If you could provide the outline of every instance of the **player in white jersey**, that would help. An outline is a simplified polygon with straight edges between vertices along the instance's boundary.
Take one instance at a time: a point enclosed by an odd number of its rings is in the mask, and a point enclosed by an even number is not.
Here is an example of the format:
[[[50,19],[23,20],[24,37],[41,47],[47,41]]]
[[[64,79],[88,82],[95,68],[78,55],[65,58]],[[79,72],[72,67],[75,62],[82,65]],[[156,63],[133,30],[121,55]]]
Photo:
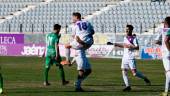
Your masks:
[[[128,69],[130,69],[133,75],[134,76],[138,77],[142,79],[144,79],[144,81],[145,81],[147,85],[151,85],[150,81],[149,80],[149,79],[140,72],[137,70],[135,56],[135,50],[139,50],[139,46],[138,41],[136,35],[134,35],[132,34],[133,28],[133,26],[131,25],[127,25],[126,28],[126,37],[125,35],[123,44],[119,43],[115,43],[116,48],[117,47],[124,48],[124,52],[122,60],[122,62],[121,66],[123,79],[126,87],[122,90],[125,91],[130,91],[131,89],[131,84],[130,86],[127,73]]]
[[[160,30],[159,34],[156,39],[156,44],[162,45],[161,52],[162,50],[162,58],[165,71],[166,78],[165,87],[165,91],[160,95],[163,96],[168,96],[168,92],[170,81],[170,17],[166,17],[164,23],[164,28],[160,29],[159,32]]]
[[[87,76],[89,76],[92,70],[91,71],[91,66],[87,58],[85,53],[86,49],[88,49],[93,43],[93,37],[94,31],[92,26],[89,22],[82,20],[81,19],[81,14],[76,12],[77,13],[73,13],[73,21],[74,25],[73,30],[74,35],[73,38],[74,39],[71,43],[66,45],[65,48],[66,46],[66,61],[64,61],[60,62],[64,65],[65,64],[70,64],[70,48],[72,48],[76,49],[76,57],[75,57],[77,65],[78,74],[76,84],[75,82],[76,87],[76,91],[83,91],[82,87],[81,89],[81,84],[83,80],[87,78]]]
[[[93,27],[90,22],[83,20],[81,20],[81,14],[76,12],[74,13],[73,14],[73,21],[74,25],[72,27],[72,31],[73,41],[68,44],[65,45],[66,50],[65,54],[66,52],[66,60],[62,61],[61,64],[66,65],[67,65],[71,64],[70,55],[70,48],[77,49],[75,50],[82,49],[86,49],[90,48],[93,43],[93,39],[94,31]]]

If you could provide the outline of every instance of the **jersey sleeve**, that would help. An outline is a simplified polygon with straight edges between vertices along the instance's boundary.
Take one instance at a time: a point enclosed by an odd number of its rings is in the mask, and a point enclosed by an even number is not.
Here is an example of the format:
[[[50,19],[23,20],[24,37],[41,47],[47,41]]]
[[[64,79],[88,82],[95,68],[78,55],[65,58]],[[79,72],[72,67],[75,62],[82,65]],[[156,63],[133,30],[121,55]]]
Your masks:
[[[90,22],[89,25],[89,29],[91,33],[91,35],[94,35],[95,31],[94,32],[94,28]]]
[[[170,36],[170,30],[169,28],[166,34],[166,36]]]

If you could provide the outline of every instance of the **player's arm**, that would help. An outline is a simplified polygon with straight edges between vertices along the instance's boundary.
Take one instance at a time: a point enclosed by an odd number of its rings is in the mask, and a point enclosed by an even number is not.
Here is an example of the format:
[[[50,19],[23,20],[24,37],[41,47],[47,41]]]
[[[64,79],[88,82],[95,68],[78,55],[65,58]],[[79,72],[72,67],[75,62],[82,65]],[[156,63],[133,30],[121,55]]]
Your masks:
[[[60,56],[59,47],[57,43],[55,44],[56,56],[56,60],[59,60]]]
[[[58,60],[60,56],[59,47],[58,42],[59,44],[59,40],[58,38],[55,42],[55,46],[56,54],[56,59]],[[60,37],[59,36],[59,38],[60,38]]]
[[[124,44],[124,48],[135,49],[135,50],[139,50],[139,45],[126,44]]]
[[[124,48],[124,44],[118,43],[114,43],[112,44],[116,47]]]
[[[168,35],[166,36],[164,41],[166,46],[169,52],[170,50],[170,35]]]
[[[85,47],[88,46],[88,45],[79,38],[79,36],[76,36],[76,41]]]
[[[133,44],[128,45],[128,48],[131,49],[139,50],[139,46],[138,39],[136,37],[133,41]]]

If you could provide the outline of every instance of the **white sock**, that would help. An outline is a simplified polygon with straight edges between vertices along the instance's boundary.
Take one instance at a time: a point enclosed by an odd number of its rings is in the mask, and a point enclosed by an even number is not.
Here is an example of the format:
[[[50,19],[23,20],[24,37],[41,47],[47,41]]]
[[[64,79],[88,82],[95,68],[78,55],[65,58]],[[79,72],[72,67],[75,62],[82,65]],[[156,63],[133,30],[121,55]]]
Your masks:
[[[165,92],[168,92],[170,81],[170,71],[166,72],[166,77],[165,88]]]
[[[69,61],[70,61],[70,57],[71,51],[70,53],[70,48],[66,48],[65,50],[66,56],[66,60]]]
[[[124,82],[127,88],[127,86],[131,86],[129,84],[128,74],[127,76],[127,71],[122,71],[122,74]]]

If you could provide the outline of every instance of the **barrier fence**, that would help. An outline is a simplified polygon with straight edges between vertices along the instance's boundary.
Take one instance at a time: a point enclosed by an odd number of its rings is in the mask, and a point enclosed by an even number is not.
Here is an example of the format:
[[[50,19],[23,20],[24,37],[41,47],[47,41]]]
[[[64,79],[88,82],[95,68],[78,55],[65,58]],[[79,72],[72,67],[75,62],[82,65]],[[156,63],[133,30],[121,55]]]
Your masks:
[[[45,35],[43,34],[36,35],[18,34],[0,34],[0,56],[40,56],[44,53],[45,49]],[[96,44],[91,47],[91,48],[87,50],[87,56],[95,58],[121,58],[123,54],[123,49],[119,48],[116,48],[112,45],[106,45],[106,42],[110,40],[111,41],[118,41],[118,39],[116,40],[110,38],[114,36],[114,34],[111,35],[107,34],[103,35],[105,34],[99,35],[100,34],[96,35],[95,42]],[[155,47],[145,45],[140,47],[140,51],[136,51],[136,56],[137,58],[146,59],[160,59],[161,57],[161,50],[159,46]],[[66,37],[71,37],[68,35],[63,35],[63,38],[61,39],[60,48],[60,52],[61,56],[65,56],[65,49],[63,44],[68,43],[69,39],[67,38],[65,39],[68,39],[64,41],[65,36]],[[76,54],[75,50],[72,49],[71,54],[71,56],[74,56]],[[106,39],[102,39],[102,37],[104,38]],[[100,44],[100,45],[98,44],[99,42]],[[101,38],[101,42],[100,40]],[[122,38],[121,39],[122,41]]]

